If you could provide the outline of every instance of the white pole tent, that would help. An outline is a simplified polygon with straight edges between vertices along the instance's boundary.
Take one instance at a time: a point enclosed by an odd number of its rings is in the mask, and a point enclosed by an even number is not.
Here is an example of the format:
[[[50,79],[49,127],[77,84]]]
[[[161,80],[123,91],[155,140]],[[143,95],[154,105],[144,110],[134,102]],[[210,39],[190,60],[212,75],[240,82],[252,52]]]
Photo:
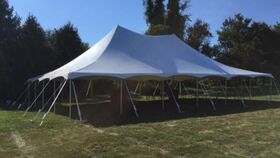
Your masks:
[[[79,105],[74,84],[72,80],[95,77],[106,77],[118,79],[121,85],[121,94],[123,90],[127,90],[136,115],[138,116],[136,108],[133,102],[127,85],[126,80],[137,80],[141,81],[151,79],[161,81],[162,85],[161,90],[167,89],[171,87],[164,88],[164,81],[171,80],[178,78],[195,78],[197,82],[197,88],[203,82],[199,80],[209,77],[215,77],[224,78],[225,81],[235,77],[246,77],[250,78],[265,77],[273,79],[272,75],[267,73],[263,73],[245,70],[228,66],[218,62],[206,56],[192,48],[184,42],[174,35],[150,36],[139,34],[119,26],[117,26],[102,39],[88,50],[67,64],[55,70],[31,79],[30,82],[40,82],[44,80],[48,80],[50,81],[59,78],[63,78],[64,80],[60,89],[54,98],[51,108],[54,105],[57,98],[63,89],[67,80],[71,83],[75,96],[77,107],[79,107]],[[176,102],[178,111],[181,111],[179,103]],[[122,98],[119,106],[122,108]],[[162,99],[162,107],[164,108],[164,102]],[[163,99],[164,94],[162,91],[161,96]],[[42,120],[46,117],[46,112]],[[49,85],[46,83],[45,87]]]

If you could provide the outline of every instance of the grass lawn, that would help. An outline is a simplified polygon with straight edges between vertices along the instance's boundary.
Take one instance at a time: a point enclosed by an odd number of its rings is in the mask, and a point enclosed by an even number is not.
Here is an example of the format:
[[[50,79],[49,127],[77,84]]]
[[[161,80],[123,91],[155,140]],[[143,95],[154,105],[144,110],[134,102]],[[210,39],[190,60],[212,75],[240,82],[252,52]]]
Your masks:
[[[30,119],[34,117],[34,113],[29,113],[24,119],[21,112],[0,111],[0,158],[12,157],[94,157],[216,157],[280,157],[280,108],[278,109],[273,109],[220,116],[216,116],[196,118],[192,118],[155,123],[143,123],[139,124],[118,126],[103,128],[98,128],[85,124],[81,124],[66,117],[50,114],[42,127],[38,127],[39,121],[31,122]]]

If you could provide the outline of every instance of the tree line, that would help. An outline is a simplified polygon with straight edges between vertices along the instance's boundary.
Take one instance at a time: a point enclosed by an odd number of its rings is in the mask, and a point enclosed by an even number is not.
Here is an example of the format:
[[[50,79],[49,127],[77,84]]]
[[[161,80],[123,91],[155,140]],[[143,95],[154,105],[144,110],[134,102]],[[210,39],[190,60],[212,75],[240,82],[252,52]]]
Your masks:
[[[52,30],[44,30],[34,15],[29,15],[23,23],[20,17],[14,13],[13,7],[10,7],[7,0],[0,0],[0,102],[14,97],[26,81],[29,78],[46,73],[63,65],[70,61],[88,49],[88,45],[82,41],[78,34],[78,30],[69,22],[60,28]]]
[[[280,78],[280,71],[279,73],[280,63],[280,24],[279,22],[274,25],[269,25],[264,22],[257,22],[250,18],[246,18],[240,13],[226,19],[221,27],[217,32],[218,38],[217,44],[213,45],[209,44],[213,36],[210,31],[210,27],[208,23],[198,19],[191,24],[190,17],[188,12],[190,0],[143,0],[145,8],[145,16],[148,27],[146,34],[153,35],[175,34],[176,35],[192,47],[206,55],[221,62],[235,67],[257,71],[272,73],[276,78]]]
[[[263,22],[257,22],[240,14],[227,18],[221,27],[217,32],[218,40],[216,44],[211,45],[210,41],[213,36],[210,31],[210,27],[208,23],[198,19],[192,22],[188,11],[190,7],[188,0],[143,0],[145,18],[148,28],[145,33],[149,35],[157,35],[174,34],[195,49],[212,58],[226,64],[236,67],[257,71],[272,73],[275,77],[279,78],[280,74],[278,70],[280,67],[280,22],[273,25],[269,25]],[[88,44],[82,41],[78,34],[78,30],[69,22],[60,28],[52,30],[44,30],[34,15],[29,15],[26,20],[22,22],[21,18],[15,14],[13,8],[9,5],[7,0],[0,0],[0,102],[12,98],[27,79],[50,71],[59,67],[70,61],[88,49]]]

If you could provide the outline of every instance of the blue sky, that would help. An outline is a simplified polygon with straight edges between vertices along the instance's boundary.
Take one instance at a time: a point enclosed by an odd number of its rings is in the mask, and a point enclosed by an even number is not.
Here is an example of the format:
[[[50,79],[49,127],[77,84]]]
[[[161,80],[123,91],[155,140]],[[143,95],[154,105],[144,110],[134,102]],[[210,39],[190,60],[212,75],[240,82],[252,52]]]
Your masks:
[[[145,32],[147,28],[144,17],[144,8],[142,4],[142,0],[9,0],[10,5],[13,6],[16,13],[22,18],[23,22],[29,14],[35,15],[44,29],[51,29],[58,28],[69,21],[75,25],[78,29],[82,40],[92,45],[100,39],[113,28],[118,24],[132,30],[141,33]],[[220,29],[225,18],[232,16],[238,13],[242,13],[244,16],[252,18],[256,21],[263,21],[269,24],[275,24],[278,20],[280,23],[280,0],[192,0],[190,4],[190,8],[188,12],[191,16],[192,21],[199,18],[209,23],[212,32],[214,36],[211,43],[215,43],[217,39],[216,31]]]

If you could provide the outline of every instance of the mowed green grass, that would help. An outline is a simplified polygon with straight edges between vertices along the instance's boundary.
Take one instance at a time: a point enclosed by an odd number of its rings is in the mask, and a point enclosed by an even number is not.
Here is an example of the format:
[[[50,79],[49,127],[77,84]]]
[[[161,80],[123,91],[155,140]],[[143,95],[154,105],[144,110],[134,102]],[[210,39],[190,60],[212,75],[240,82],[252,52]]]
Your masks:
[[[47,122],[41,127],[39,127],[39,121],[31,122],[30,119],[34,117],[34,113],[29,113],[24,119],[21,112],[0,111],[0,158],[12,157],[38,157],[42,158],[47,157],[65,157],[69,158],[74,157],[195,157],[216,157],[248,157],[252,158],[259,157],[280,157],[280,109],[269,109],[260,111],[212,117],[192,118],[155,123],[146,123],[118,126],[106,128],[96,128],[90,125],[79,123],[66,117],[50,114],[47,118]]]

